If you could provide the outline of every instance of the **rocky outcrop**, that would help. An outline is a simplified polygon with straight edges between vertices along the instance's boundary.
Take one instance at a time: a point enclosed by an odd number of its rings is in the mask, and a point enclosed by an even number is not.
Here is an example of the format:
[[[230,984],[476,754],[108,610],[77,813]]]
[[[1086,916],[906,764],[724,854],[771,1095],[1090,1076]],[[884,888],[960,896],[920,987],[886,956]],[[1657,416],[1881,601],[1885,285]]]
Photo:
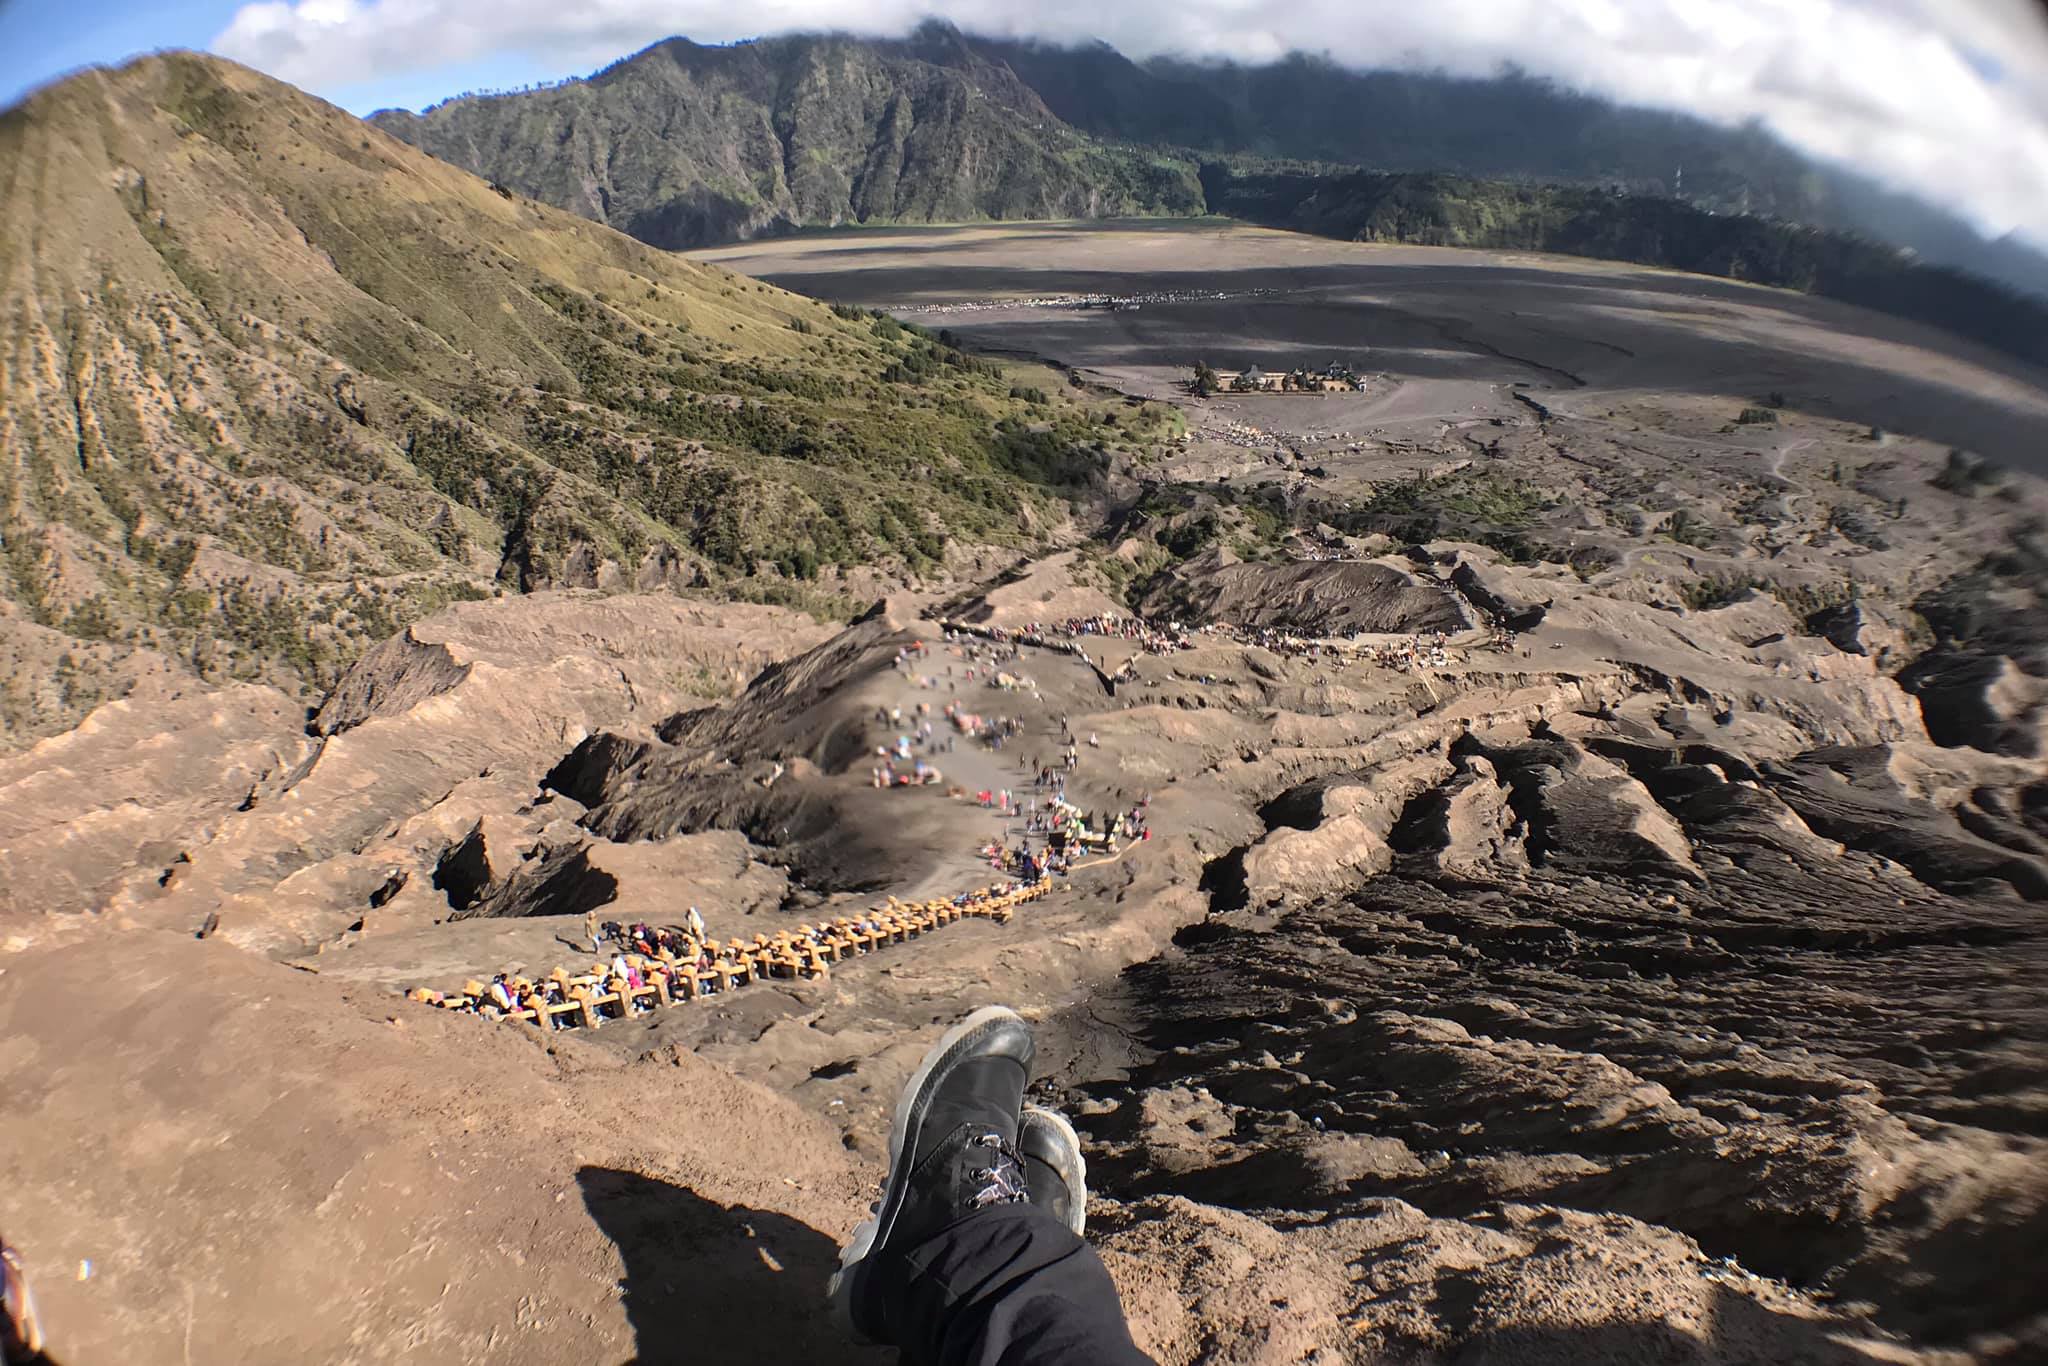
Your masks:
[[[1392,865],[1394,854],[1389,838],[1409,799],[1447,776],[1449,764],[1441,754],[1427,753],[1396,761],[1363,780],[1322,779],[1297,787],[1266,804],[1259,814],[1272,826],[1268,834],[1237,856],[1241,867],[1246,905],[1264,913],[1351,890]]]
[[[1142,606],[1147,616],[1198,621],[1223,620],[1251,627],[1266,627],[1308,635],[1407,634],[1436,631],[1458,633],[1472,625],[1462,602],[1448,591],[1385,563],[1338,562],[1245,563],[1216,551],[1180,569],[1149,593]]]
[[[1974,747],[1992,753],[2034,757],[2048,748],[2048,683],[2023,671],[2013,659],[2002,655],[1940,651],[1921,658],[1899,675],[1901,684],[1918,698],[1930,738],[1943,745]]]
[[[1899,657],[1906,647],[1906,634],[1901,627],[1873,603],[1859,597],[1835,606],[1824,608],[1808,616],[1805,623],[1807,629],[1844,652],[1875,657],[1881,668]]]
[[[375,716],[398,715],[459,685],[469,675],[466,666],[458,661],[444,643],[422,642],[410,628],[366,653],[329,694],[307,728],[316,735],[331,736],[347,730]]]
[[[1445,783],[1430,802],[1415,804],[1405,822],[1406,845],[1427,850],[1441,872],[1462,875],[1509,875],[1529,868],[1527,827],[1512,805],[1512,788],[1501,780],[1493,764],[1481,754],[1462,756],[1456,776]]]
[[[502,878],[467,892],[452,880],[447,885],[455,907],[450,920],[480,917],[578,916],[613,905],[619,898],[619,879],[593,864],[590,841],[571,837],[559,841],[545,840],[526,852],[523,861]]]
[[[1278,1230],[1382,1217],[1390,1199],[1465,1226],[1497,1216],[1502,1201],[1582,1209],[1588,1218],[1632,1217],[1694,1239],[1710,1258],[1873,1304],[1878,1322],[1942,1343],[2036,1333],[2035,1307],[2011,1285],[2003,1261],[2048,1223],[2048,1120],[2037,1103],[2048,1077],[2040,1001],[1982,984],[2048,969],[2048,921],[2026,904],[1929,871],[1907,845],[1953,841],[1935,812],[1897,788],[1883,821],[1897,833],[1885,857],[1844,851],[1800,818],[1816,810],[1812,769],[1839,770],[1847,755],[1751,768],[1734,755],[1635,745],[1625,766],[1550,739],[1470,755],[1400,823],[1389,870],[1347,894],[1310,900],[1276,922],[1253,927],[1225,914],[1089,1008],[1155,1049],[1154,1060],[1079,1102],[1099,1183],[1129,1196],[1183,1197],[1253,1213]],[[1528,862],[1473,858],[1526,826]]]
[[[1512,630],[1527,631],[1540,625],[1548,608],[1548,602],[1524,603],[1509,600],[1485,582],[1485,564],[1463,557],[1451,571],[1450,582],[1487,619],[1498,622]]]
[[[2016,831],[2005,845],[1970,831],[1957,814],[1934,807],[1904,789],[1892,767],[1889,751],[1833,749],[1815,752],[1787,764],[1765,767],[1778,793],[1813,831],[1847,846],[1881,854],[1905,866],[1930,885],[1956,891],[2002,891],[2032,900],[2048,900],[2048,864],[2029,848],[2024,832]],[[1977,824],[1998,834],[1996,817],[1980,811]]]
[[[1622,767],[1570,743],[1539,740],[1486,754],[1510,785],[1509,801],[1526,830],[1525,847],[1533,863],[1601,876],[1675,878],[1691,882],[1699,878],[1685,831],[1650,792]]]

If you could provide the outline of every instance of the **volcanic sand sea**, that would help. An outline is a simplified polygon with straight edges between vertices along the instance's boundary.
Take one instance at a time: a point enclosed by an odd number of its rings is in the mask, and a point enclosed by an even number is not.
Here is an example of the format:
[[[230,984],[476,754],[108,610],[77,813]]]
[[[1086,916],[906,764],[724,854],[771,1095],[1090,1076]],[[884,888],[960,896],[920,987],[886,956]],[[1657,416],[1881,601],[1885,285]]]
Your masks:
[[[1144,221],[872,230],[759,241],[693,255],[813,296],[892,310],[981,346],[1053,357],[1130,391],[1165,396],[1198,359],[1223,368],[1344,362],[1396,381],[1364,398],[1324,405],[1330,426],[1406,428],[1498,413],[1508,384],[1592,399],[1614,393],[1748,397],[1780,392],[1800,410],[1920,435],[2040,472],[2047,460],[2036,437],[2048,420],[2048,373],[1936,329],[1830,300],[1680,272],[1554,255],[1349,243],[1232,224]],[[998,304],[1053,296],[1139,296],[1137,311]]]

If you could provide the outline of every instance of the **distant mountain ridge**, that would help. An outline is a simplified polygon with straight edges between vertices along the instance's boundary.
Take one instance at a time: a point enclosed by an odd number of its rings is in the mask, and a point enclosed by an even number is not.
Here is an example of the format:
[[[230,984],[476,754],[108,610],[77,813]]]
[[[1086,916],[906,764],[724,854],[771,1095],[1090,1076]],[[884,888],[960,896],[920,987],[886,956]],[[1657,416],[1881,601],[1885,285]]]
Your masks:
[[[1207,207],[1195,177],[1200,163],[1213,157],[1305,159],[1384,172],[1412,171],[1610,189],[1680,199],[1719,213],[1751,213],[1865,237],[2048,298],[2048,258],[2013,241],[1988,241],[1950,213],[1797,153],[1757,127],[1724,128],[1684,115],[1612,104],[1515,73],[1489,79],[1346,68],[1302,54],[1265,66],[1129,59],[1102,43],[1072,47],[975,37],[934,21],[895,41],[808,33],[712,48],[672,38],[615,63],[587,79],[529,93],[452,99],[422,114],[384,110],[370,117],[388,132],[511,188],[611,224],[657,246],[686,248],[815,225],[1196,213]]]
[[[513,189],[616,227],[656,246],[681,249],[798,227],[874,221],[911,222],[1200,213],[1203,204],[1194,164],[1181,158],[1123,153],[1067,126],[1001,62],[984,60],[966,41],[938,47],[928,35],[893,45],[838,36],[800,36],[716,48],[668,39],[581,81],[523,94],[451,100],[422,115],[383,110],[370,121],[401,139]]]
[[[1813,161],[1754,124],[1727,128],[1678,113],[1619,105],[1516,72],[1485,79],[1391,70],[1357,71],[1302,53],[1262,67],[1158,58],[1136,63],[1100,43],[1081,48],[975,39],[983,59],[1000,59],[1033,89],[1055,114],[1085,132],[1112,138],[1174,143],[1205,153],[1316,160],[1382,172],[1416,172],[1595,187],[1677,199],[1720,213],[1758,215],[1861,236],[1907,249],[1928,262],[1972,271],[2002,284],[2048,296],[2048,257],[2011,240],[1988,241],[1959,218],[1847,170]]]

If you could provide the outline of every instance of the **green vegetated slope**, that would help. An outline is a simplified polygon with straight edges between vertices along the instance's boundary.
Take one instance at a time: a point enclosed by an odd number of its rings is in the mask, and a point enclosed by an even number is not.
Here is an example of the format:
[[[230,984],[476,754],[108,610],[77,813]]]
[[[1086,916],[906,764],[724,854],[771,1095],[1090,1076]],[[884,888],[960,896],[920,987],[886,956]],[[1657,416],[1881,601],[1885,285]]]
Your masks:
[[[1062,496],[1090,485],[1104,452],[1084,405],[1064,394],[1018,389],[992,366],[876,315],[829,307],[668,254],[566,213],[505,194],[284,85],[214,59],[174,54],[70,79],[0,119],[0,616],[90,640],[157,649],[212,677],[324,684],[364,645],[449,598],[549,585],[691,583],[746,596],[830,600],[835,566],[873,564],[914,572],[941,556],[946,540],[1023,541],[1064,519]]]
[[[982,60],[959,35],[930,29],[909,42],[875,42],[839,36],[796,36],[719,48],[669,39],[585,80],[523,94],[452,100],[424,114],[382,111],[371,120],[394,135],[493,181],[623,230],[655,245],[682,249],[796,226],[1198,213],[1202,199],[1193,163],[1166,153],[1112,147],[1067,127],[1001,63]]]
[[[1202,172],[1211,210],[1260,224],[1351,240],[1552,252],[1653,265],[1809,292],[1934,324],[2037,363],[2048,363],[2048,306],[1960,272],[1922,265],[1894,250],[1857,238],[1752,216],[1715,214],[1682,202],[1561,186],[1522,185],[1442,175],[1296,170],[1211,163]]]

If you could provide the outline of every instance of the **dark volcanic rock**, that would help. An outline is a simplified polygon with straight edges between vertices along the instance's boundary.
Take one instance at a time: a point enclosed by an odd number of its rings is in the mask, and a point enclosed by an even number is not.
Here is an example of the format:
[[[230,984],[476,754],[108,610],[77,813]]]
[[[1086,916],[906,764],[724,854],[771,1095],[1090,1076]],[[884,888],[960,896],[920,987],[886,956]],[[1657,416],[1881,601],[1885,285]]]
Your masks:
[[[1462,561],[1452,570],[1451,583],[1470,601],[1483,612],[1498,620],[1510,629],[1518,632],[1531,630],[1542,623],[1549,604],[1524,604],[1511,601],[1497,593],[1484,582],[1480,570],[1469,562]]]
[[[1814,612],[1805,620],[1807,629],[1847,653],[1882,657],[1900,648],[1904,642],[1903,632],[1865,600],[1859,598]]]
[[[1815,832],[1854,848],[1881,854],[1909,867],[1922,881],[1949,890],[2008,890],[2031,900],[2048,899],[2048,863],[1971,833],[1957,817],[1910,796],[1887,766],[1888,752],[1880,749],[1818,751],[1768,770],[1784,799]]]
[[[2041,587],[2048,572],[2048,546],[2037,532],[2017,536],[2005,550],[1915,599],[1914,606],[1936,633],[1937,646],[1900,673],[1900,684],[1919,698],[1930,736],[1942,744],[2024,756],[2041,755],[2048,732],[2048,604]]]
[[[1353,562],[1232,563],[1212,555],[1193,561],[1170,582],[1155,590],[1143,604],[1146,614],[1158,617],[1182,616],[1197,621],[1220,621],[1310,634],[1456,632],[1471,626],[1461,601],[1448,591],[1381,564]]]
[[[420,641],[410,627],[369,651],[353,666],[324,701],[307,729],[312,733],[325,736],[339,734],[375,716],[396,716],[457,686],[469,676],[469,667],[458,661],[444,643]]]
[[[1635,742],[1629,752],[1642,782],[1566,740],[1548,738],[1471,753],[1434,797],[1416,800],[1394,838],[1399,862],[1350,896],[1321,900],[1254,932],[1229,915],[1181,937],[1177,951],[1133,970],[1089,1018],[1120,1021],[1156,1053],[1126,1079],[1085,1086],[1096,1181],[1117,1194],[1187,1193],[1287,1222],[1327,1220],[1391,1195],[1441,1217],[1476,1217],[1503,1199],[1621,1213],[1679,1230],[1748,1268],[1875,1305],[1880,1322],[1937,1343],[2028,1330],[2039,1297],[2012,1270],[2048,1232],[2048,1003],[2048,913],[2010,898],[2011,885],[2035,886],[2032,861],[1992,845],[1886,779],[1882,753],[1828,752],[1762,771],[1762,783],[1729,775],[1739,761]],[[1530,863],[1445,857],[1478,792],[1498,794],[1484,830],[1526,829]],[[1676,837],[1625,853],[1616,814],[1641,815],[1642,792]],[[2010,796],[1972,807],[2021,831],[2023,800]],[[1313,803],[1288,797],[1269,807],[1269,818],[1311,820]],[[1947,894],[1928,884],[1976,887],[1995,875],[2002,899]]]
[[[1940,744],[2029,757],[2040,754],[2048,721],[2042,707],[2048,684],[2023,672],[2014,660],[2006,656],[1972,651],[1937,651],[1917,661],[1900,674],[1899,683],[1918,698],[1930,737]]]

